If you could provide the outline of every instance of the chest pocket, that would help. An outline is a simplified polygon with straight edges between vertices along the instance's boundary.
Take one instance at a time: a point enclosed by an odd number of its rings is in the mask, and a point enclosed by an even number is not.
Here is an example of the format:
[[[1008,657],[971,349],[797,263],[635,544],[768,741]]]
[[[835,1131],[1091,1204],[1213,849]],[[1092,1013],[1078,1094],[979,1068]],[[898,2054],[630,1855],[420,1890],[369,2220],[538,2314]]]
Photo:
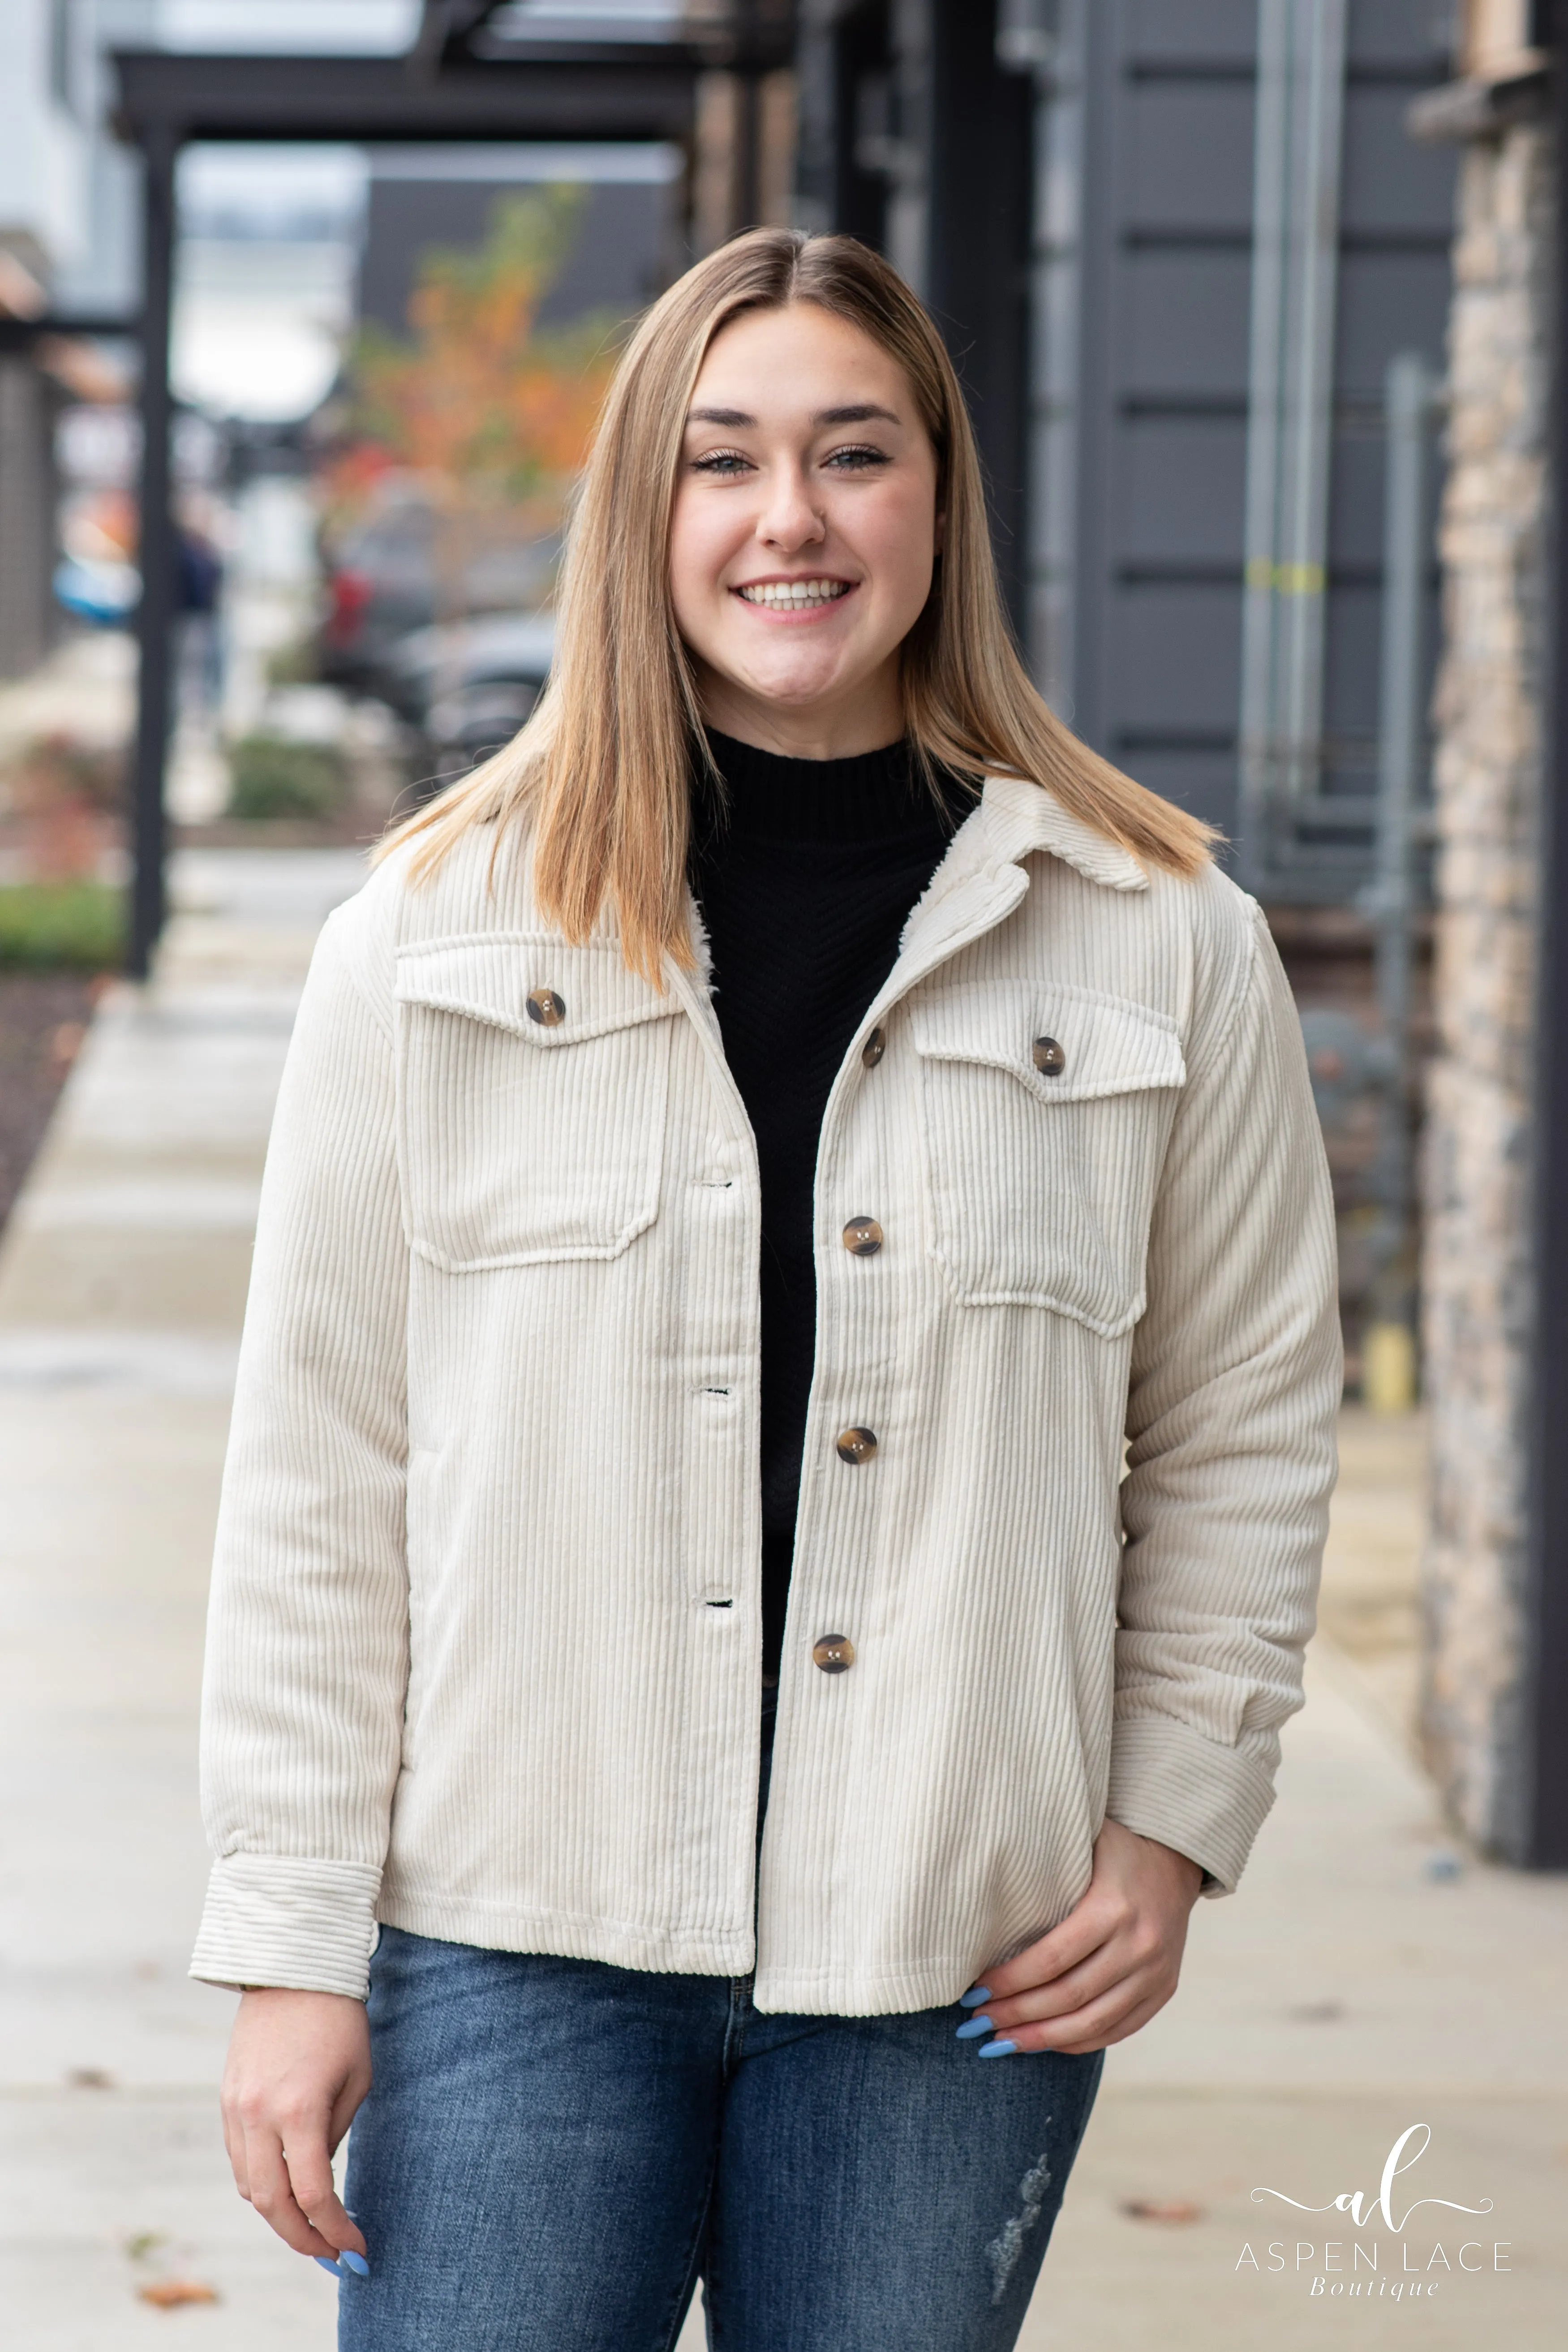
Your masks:
[[[956,1296],[968,1305],[1020,1304],[1055,1309],[1108,1338],[1128,1330],[1144,1309],[1147,1237],[1155,1186],[1185,1069],[1175,1024],[1168,1015],[1125,1000],[1069,986],[1039,987],[1025,982],[937,989],[910,1000],[912,1034],[921,1063],[921,1106],[935,1253]]]
[[[410,1246],[431,1263],[454,1274],[563,1259],[615,1257],[655,1221],[659,1198],[672,1022],[679,1007],[627,970],[616,945],[573,947],[544,932],[422,944],[399,955],[399,1142]]]

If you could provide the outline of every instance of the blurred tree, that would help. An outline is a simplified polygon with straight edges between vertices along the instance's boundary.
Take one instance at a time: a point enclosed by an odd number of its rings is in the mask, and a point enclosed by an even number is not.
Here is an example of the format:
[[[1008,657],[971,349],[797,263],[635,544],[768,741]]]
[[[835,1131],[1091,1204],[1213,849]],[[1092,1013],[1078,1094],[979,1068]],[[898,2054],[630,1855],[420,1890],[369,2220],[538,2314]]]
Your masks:
[[[463,606],[462,580],[478,549],[499,537],[543,538],[559,527],[614,365],[622,321],[609,312],[591,312],[563,326],[540,329],[537,310],[576,242],[586,193],[581,187],[555,186],[497,199],[483,244],[472,248],[429,247],[421,257],[404,340],[374,324],[362,328],[351,357],[346,429],[323,479],[330,524],[351,521],[391,471],[416,478],[438,519],[440,603],[449,613]]]

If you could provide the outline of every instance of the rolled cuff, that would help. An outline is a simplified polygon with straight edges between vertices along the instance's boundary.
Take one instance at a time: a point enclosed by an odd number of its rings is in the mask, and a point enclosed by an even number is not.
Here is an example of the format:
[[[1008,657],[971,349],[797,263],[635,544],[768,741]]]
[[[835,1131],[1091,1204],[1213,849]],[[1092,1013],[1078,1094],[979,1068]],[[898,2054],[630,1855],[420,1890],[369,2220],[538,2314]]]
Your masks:
[[[190,1970],[196,1979],[226,1985],[278,1987],[331,1991],[363,2000],[368,1992],[368,1961],[377,1933],[375,1908],[382,1872],[368,1864],[235,1853],[215,1863]]]
[[[1238,1883],[1253,1842],[1274,1800],[1274,1769],[1250,1752],[1220,1745],[1169,1715],[1124,1716],[1114,1723],[1107,1814],[1135,1832],[1166,1844],[1200,1864],[1205,1873],[1205,1894],[1231,1893]]]

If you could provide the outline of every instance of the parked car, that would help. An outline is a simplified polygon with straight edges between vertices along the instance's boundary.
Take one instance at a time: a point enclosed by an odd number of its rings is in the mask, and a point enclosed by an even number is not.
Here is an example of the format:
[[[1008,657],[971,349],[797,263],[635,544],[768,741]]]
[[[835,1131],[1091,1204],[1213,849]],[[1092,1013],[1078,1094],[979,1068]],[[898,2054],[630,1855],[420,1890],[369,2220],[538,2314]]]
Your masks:
[[[510,536],[502,515],[490,537],[470,548],[453,572],[450,546],[443,547],[441,519],[418,482],[395,478],[380,488],[374,504],[352,527],[331,534],[327,551],[327,608],[321,632],[319,667],[324,680],[391,700],[385,671],[390,656],[411,634],[437,624],[442,611],[505,614],[538,606],[548,594],[560,552],[559,538]]]
[[[382,667],[384,697],[427,745],[433,782],[451,778],[503,746],[529,717],[548,675],[554,649],[554,619],[549,613],[492,613],[414,631],[389,648]]]

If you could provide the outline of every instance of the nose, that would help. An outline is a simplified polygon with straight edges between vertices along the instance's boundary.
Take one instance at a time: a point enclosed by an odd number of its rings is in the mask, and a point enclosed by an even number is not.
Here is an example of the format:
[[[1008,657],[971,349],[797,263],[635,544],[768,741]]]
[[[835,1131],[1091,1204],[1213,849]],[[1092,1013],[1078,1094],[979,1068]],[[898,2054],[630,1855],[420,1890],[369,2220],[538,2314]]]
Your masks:
[[[826,535],[826,520],[811,500],[804,470],[795,465],[777,467],[770,480],[768,496],[757,523],[758,540],[785,554],[822,541]]]

